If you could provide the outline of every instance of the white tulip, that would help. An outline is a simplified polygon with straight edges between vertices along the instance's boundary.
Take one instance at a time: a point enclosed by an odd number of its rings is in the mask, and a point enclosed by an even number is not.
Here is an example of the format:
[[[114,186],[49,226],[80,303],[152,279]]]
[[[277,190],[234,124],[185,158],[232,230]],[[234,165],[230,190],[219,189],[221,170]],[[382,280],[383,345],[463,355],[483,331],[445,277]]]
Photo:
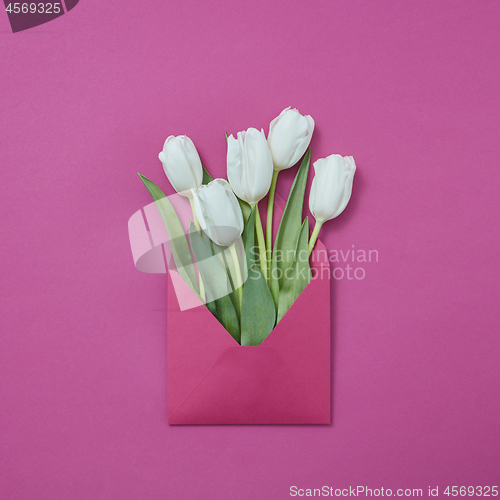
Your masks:
[[[271,121],[268,137],[268,143],[272,155],[274,166],[274,170],[279,171],[294,166],[303,155],[308,147],[314,130],[314,120],[310,115],[305,116],[301,115],[297,109],[292,109],[289,107],[282,111],[278,117]]]
[[[243,232],[244,224],[242,213],[238,201],[229,184],[223,179],[215,179],[209,183],[200,187],[196,192],[193,188],[192,193],[194,200],[194,207],[197,218],[202,229],[213,242],[221,246],[231,247],[236,242]]]
[[[159,154],[159,158],[162,162],[165,173],[168,179],[176,191],[180,194],[187,197],[191,197],[191,190],[196,190],[201,186],[203,176],[202,165],[197,151],[191,139],[186,136],[175,136],[171,135],[166,140],[163,149]]]
[[[351,196],[354,175],[356,167],[353,157],[349,156],[343,157],[334,153],[326,158],[317,160],[314,164],[315,175],[311,187],[309,199],[309,207],[316,220],[323,222],[335,218],[344,211]]]
[[[317,160],[314,164],[315,175],[311,187],[309,198],[309,209],[317,221],[309,242],[309,255],[311,253],[322,225],[325,221],[335,218],[343,212],[347,205],[351,196],[353,183],[353,179],[356,167],[353,157],[351,156],[342,157],[341,155],[334,154],[325,158]]]
[[[227,169],[228,179],[235,194],[241,199],[252,205],[259,202],[268,192],[271,184],[273,172],[273,163],[271,154],[263,130],[259,132],[256,128],[250,128],[246,131],[238,132],[236,139],[231,134],[227,140],[228,149],[227,152]]]

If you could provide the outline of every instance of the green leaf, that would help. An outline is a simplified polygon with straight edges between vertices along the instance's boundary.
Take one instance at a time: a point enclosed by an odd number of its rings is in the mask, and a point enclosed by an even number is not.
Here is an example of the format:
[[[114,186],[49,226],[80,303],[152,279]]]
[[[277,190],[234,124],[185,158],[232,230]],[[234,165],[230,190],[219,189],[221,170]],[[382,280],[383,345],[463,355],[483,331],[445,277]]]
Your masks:
[[[242,200],[237,197],[242,213],[244,222],[245,226],[246,225],[251,213],[252,209],[249,204]]]
[[[202,184],[205,185],[212,181],[213,179],[213,178],[203,166],[203,173]]]
[[[238,291],[237,291],[235,283],[236,283],[236,276],[233,280],[232,272],[227,259],[225,250],[219,253],[222,257],[228,278],[229,278],[230,286],[232,291],[229,295],[237,314],[239,319],[241,314],[240,308]],[[223,247],[218,247],[221,248]]]
[[[310,281],[312,276],[309,263],[308,250],[309,228],[308,217],[306,217],[302,225],[295,252],[295,259],[293,264],[288,273],[279,292],[279,301],[277,322],[279,322],[302,292]]]
[[[207,302],[215,302],[216,317],[231,335],[240,343],[240,330],[239,323],[236,311],[229,295],[231,291],[229,287],[228,277],[225,267],[218,257],[214,255],[212,250],[202,237],[196,230],[193,224],[191,224],[189,235],[192,250],[205,287],[206,297]]]
[[[216,305],[214,301],[210,301],[212,302],[206,302],[205,304],[207,308],[216,318],[216,319],[220,320],[219,319],[217,315]]]
[[[227,274],[224,266],[218,258],[214,256],[210,247],[203,239],[191,221],[189,232],[189,238],[194,258],[202,277],[208,302],[212,301],[222,296],[226,295],[230,292]]]
[[[245,250],[246,264],[249,271],[252,264],[256,263],[256,258],[258,255],[258,250],[255,254],[256,247],[255,246],[255,223],[256,211],[258,208],[256,204],[255,207],[252,209],[245,227],[242,237],[243,245]]]
[[[188,242],[185,234],[174,208],[164,193],[154,182],[142,175],[138,174],[151,195],[157,206],[161,215],[167,230],[169,242],[177,269],[179,274],[190,288],[199,296],[199,289],[196,275]]]
[[[279,290],[284,284],[284,277],[287,270],[293,265],[295,258],[295,252],[302,224],[302,215],[304,199],[310,161],[310,147],[305,155],[292,185],[275,240],[272,258],[269,284],[276,307],[277,309],[279,305]]]
[[[236,289],[235,286],[235,279],[234,281],[231,272],[226,256],[225,252],[221,252],[222,258],[223,258],[224,266],[226,270],[226,273],[229,279],[230,286],[233,291]]]
[[[241,345],[248,346],[259,346],[272,330],[274,326],[276,317],[276,311],[270,290],[262,273],[259,267],[254,264],[250,269],[248,277],[243,288],[243,293],[241,319]]]
[[[207,236],[205,232],[201,231],[201,235],[203,239],[210,248],[213,256],[214,254],[215,256],[216,252],[223,248],[213,243],[213,241]],[[209,301],[211,302],[206,302],[206,306],[215,317],[219,320],[216,307],[215,301]],[[234,288],[232,284],[230,285]],[[207,175],[209,175],[208,172]],[[233,291],[232,294],[234,293]],[[231,277],[230,280],[231,281]]]
[[[227,295],[220,298],[215,301],[217,314],[217,318],[224,327],[233,337],[238,343],[241,343],[240,327],[237,315],[232,301],[229,295]]]

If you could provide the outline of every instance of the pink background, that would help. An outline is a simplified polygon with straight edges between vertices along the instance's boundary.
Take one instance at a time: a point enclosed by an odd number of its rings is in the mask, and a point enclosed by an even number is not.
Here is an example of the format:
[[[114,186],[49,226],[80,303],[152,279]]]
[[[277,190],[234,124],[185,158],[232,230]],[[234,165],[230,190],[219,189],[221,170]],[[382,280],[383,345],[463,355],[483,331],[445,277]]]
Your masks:
[[[152,0],[148,2],[82,0],[73,11],[46,25],[12,35],[5,12],[0,12],[0,128],[2,232],[0,251],[2,265],[0,363],[0,498],[5,499],[288,499],[291,484],[304,488],[366,486],[373,488],[423,488],[452,485],[490,485],[499,483],[500,418],[498,245],[500,176],[498,162],[499,2],[495,1],[298,1],[208,2]],[[225,132],[234,133],[250,126],[267,128],[270,120],[289,104],[314,117],[317,126],[312,143],[313,160],[334,152],[354,156],[358,166],[352,200],[342,217],[324,227],[322,238],[329,249],[378,249],[380,261],[365,264],[365,280],[332,280],[333,426],[271,426],[169,427],[166,422],[166,276],[142,274],[134,269],[127,233],[127,219],[151,199],[135,173],[142,172],[171,193],[156,155],[169,134],[188,134],[196,143],[205,165],[214,175],[225,176]],[[285,196],[296,169],[280,176],[278,191]]]

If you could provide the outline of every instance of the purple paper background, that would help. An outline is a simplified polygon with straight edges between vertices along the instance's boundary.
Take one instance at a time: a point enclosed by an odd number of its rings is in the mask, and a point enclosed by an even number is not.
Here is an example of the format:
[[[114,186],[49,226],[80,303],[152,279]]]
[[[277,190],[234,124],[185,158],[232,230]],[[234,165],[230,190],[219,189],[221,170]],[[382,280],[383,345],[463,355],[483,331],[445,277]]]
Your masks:
[[[0,363],[0,497],[7,499],[288,499],[290,486],[317,487],[423,488],[426,497],[428,485],[498,485],[500,456],[498,255],[499,211],[498,71],[500,4],[496,1],[281,1],[277,2],[111,1],[84,0],[67,15],[45,25],[12,35],[5,12],[0,12],[0,128],[2,232],[0,255],[2,261]],[[365,280],[332,280],[333,340],[333,426],[169,427],[166,422],[166,276],[137,273],[133,265],[127,234],[127,218],[151,200],[135,173],[141,171],[171,193],[156,155],[169,134],[189,134],[210,172],[225,176],[225,134],[252,126],[264,128],[288,104],[315,118],[317,126],[312,143],[313,160],[335,152],[354,156],[358,166],[352,200],[343,216],[325,226],[321,237],[329,249],[378,249],[380,262],[367,263]],[[280,175],[278,191],[285,196],[296,169]]]

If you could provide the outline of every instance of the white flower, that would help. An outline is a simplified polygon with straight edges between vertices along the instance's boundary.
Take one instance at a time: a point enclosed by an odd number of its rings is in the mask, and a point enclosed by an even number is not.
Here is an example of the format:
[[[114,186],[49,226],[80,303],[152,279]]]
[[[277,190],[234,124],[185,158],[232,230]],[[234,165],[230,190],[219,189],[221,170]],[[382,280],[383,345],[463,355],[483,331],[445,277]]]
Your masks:
[[[314,120],[310,115],[305,116],[301,115],[297,109],[292,109],[288,107],[280,113],[278,117],[271,121],[268,137],[268,142],[272,155],[274,166],[274,170],[279,171],[289,168],[295,165],[305,152],[310,143],[314,128]]]
[[[317,160],[314,164],[315,174],[311,187],[309,198],[309,207],[311,212],[317,221],[322,222],[335,218],[343,212],[351,196],[354,175],[356,166],[352,156],[343,157],[334,153],[326,158]]]
[[[238,201],[229,184],[223,179],[215,179],[209,183],[200,187],[197,191],[192,191],[196,216],[203,230],[213,242],[219,245],[229,247],[235,243],[242,234],[244,227],[244,223],[242,213]]]
[[[252,205],[259,202],[268,192],[271,184],[273,172],[273,163],[271,154],[263,130],[259,132],[256,128],[249,128],[247,131],[239,132],[236,139],[231,135],[227,139],[228,148],[227,153],[227,167],[228,179],[235,194],[241,199]]]
[[[183,135],[177,137],[172,135],[166,139],[163,149],[159,154],[159,158],[162,162],[165,173],[171,184],[178,193],[184,196],[191,197],[191,189],[197,190],[201,185],[203,176],[202,165],[197,151],[191,139]]]

